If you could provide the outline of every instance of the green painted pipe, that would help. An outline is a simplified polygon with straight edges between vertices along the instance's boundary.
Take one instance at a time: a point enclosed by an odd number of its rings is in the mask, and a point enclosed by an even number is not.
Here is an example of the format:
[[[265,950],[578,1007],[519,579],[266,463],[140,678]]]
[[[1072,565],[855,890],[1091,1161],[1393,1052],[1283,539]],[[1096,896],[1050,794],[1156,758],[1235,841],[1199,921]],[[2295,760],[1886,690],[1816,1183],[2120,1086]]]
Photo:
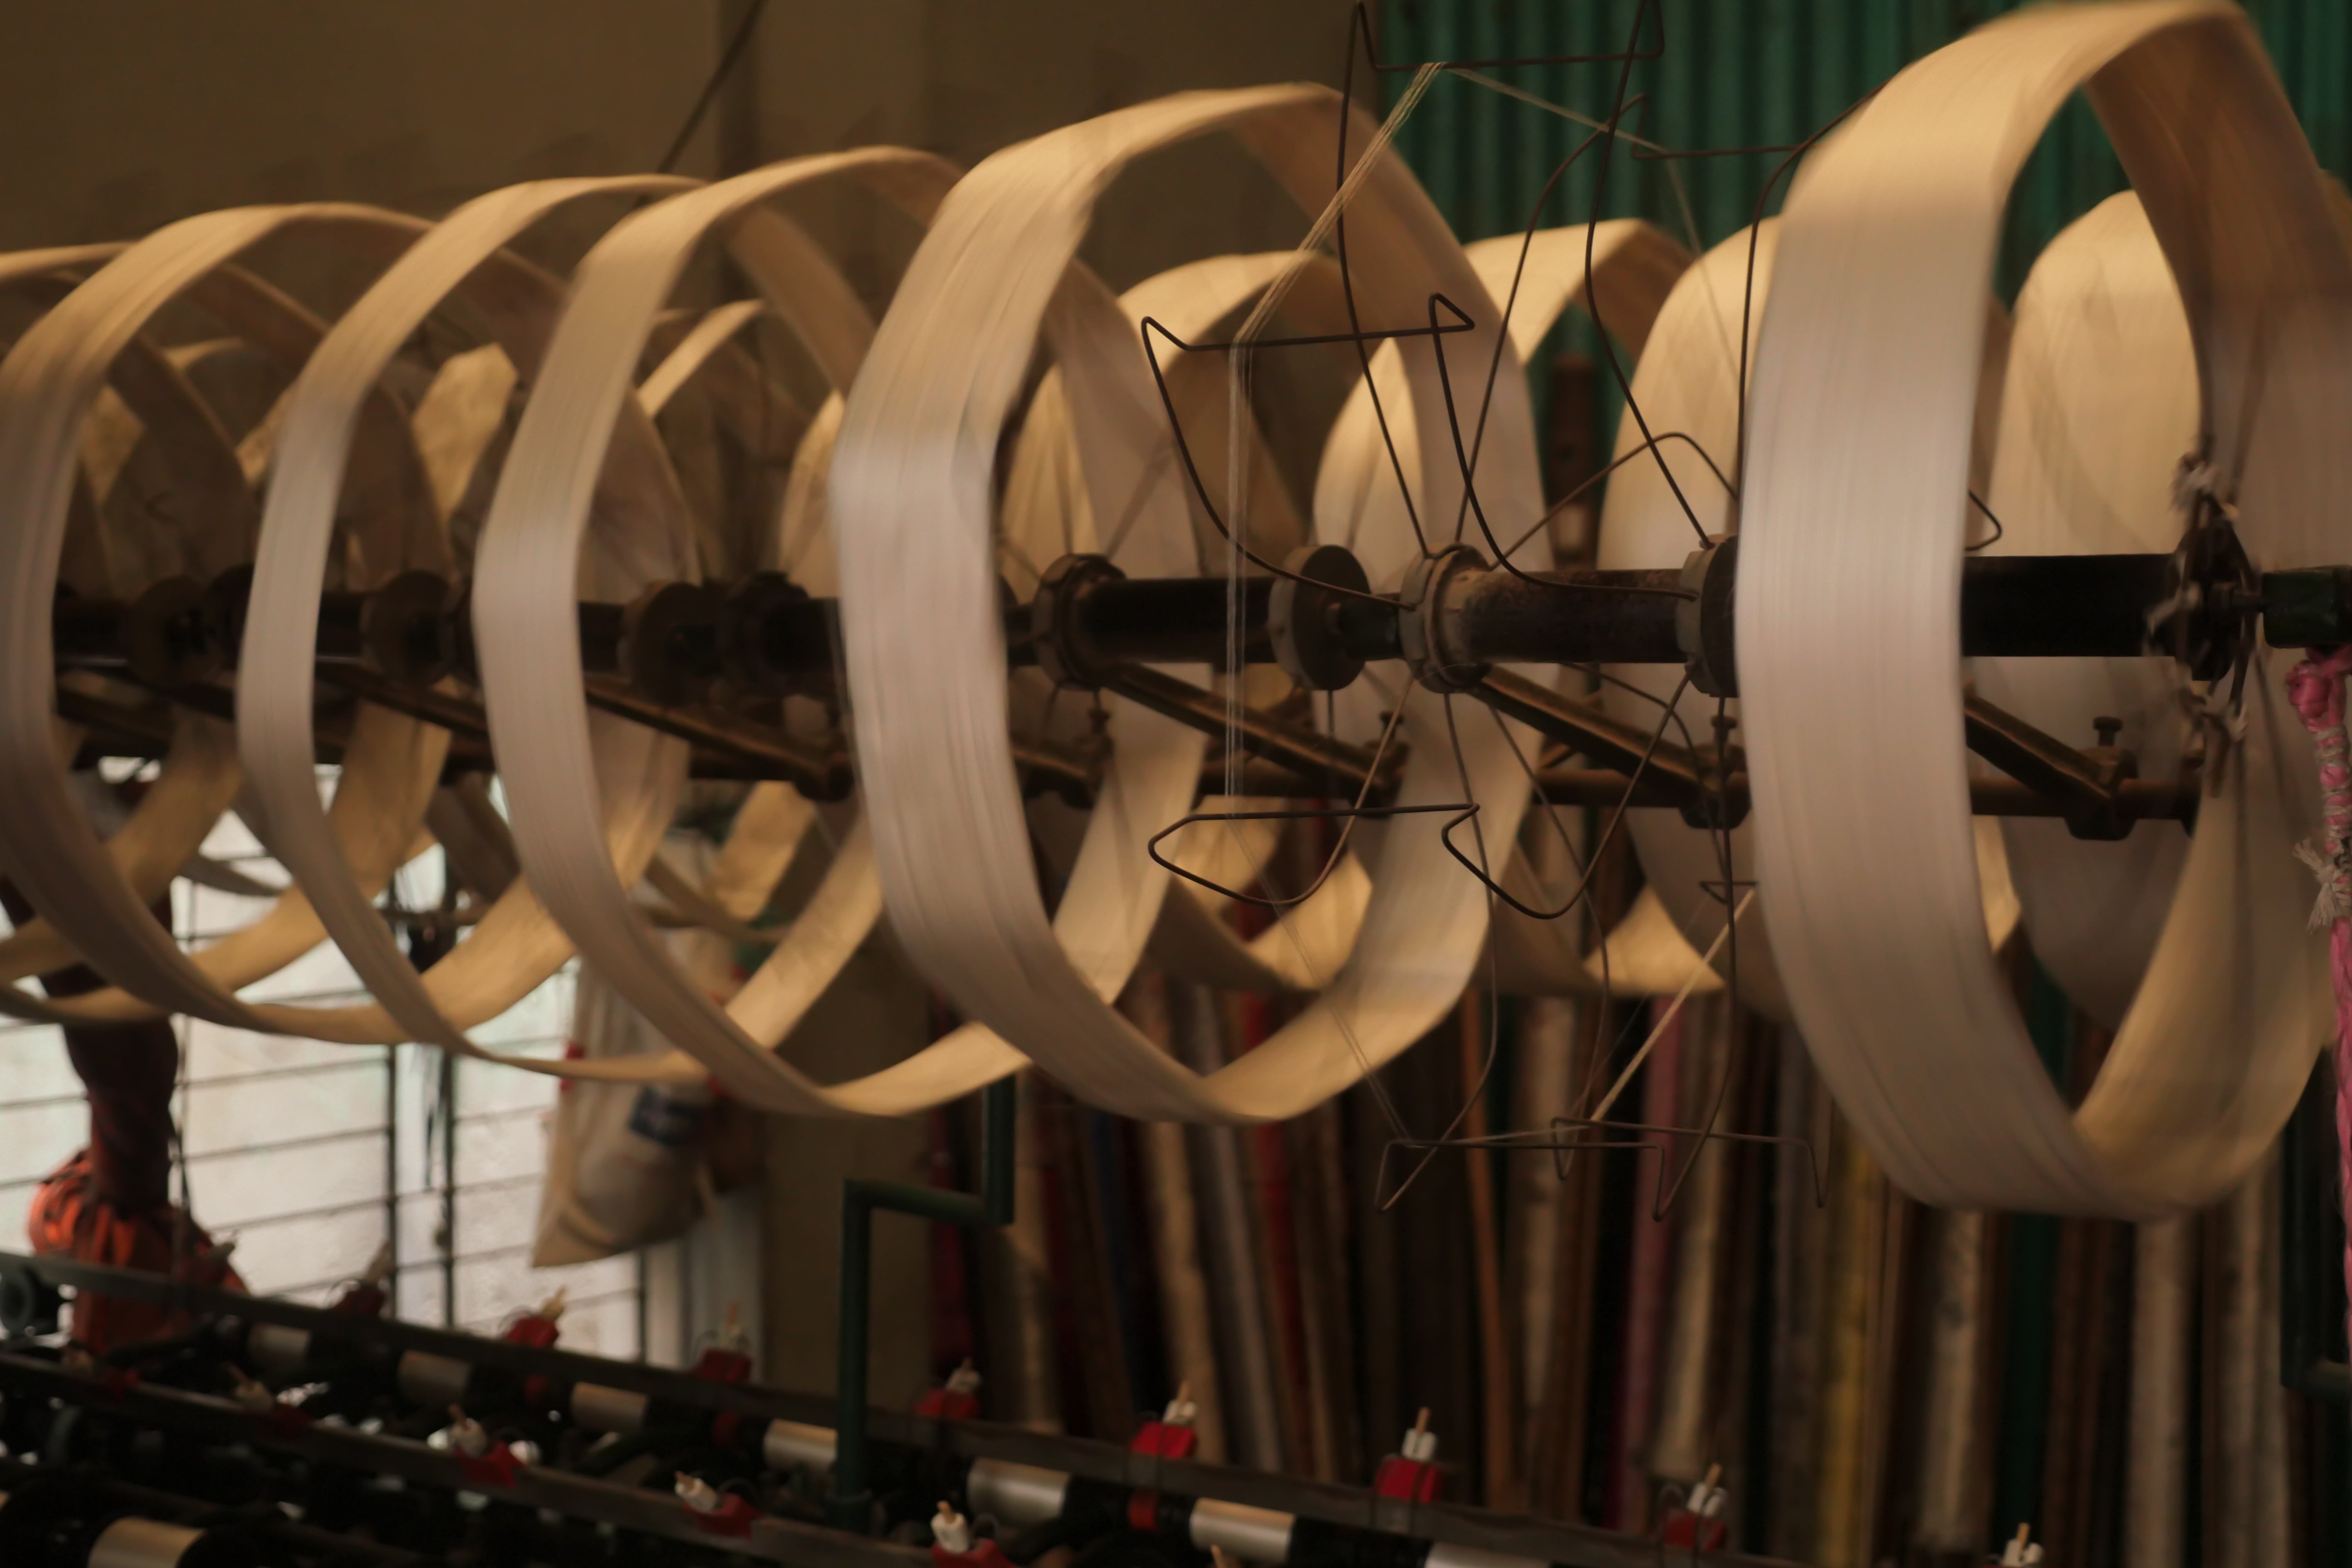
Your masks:
[[[881,1210],[971,1229],[1003,1226],[1014,1217],[1016,1083],[1009,1075],[982,1090],[982,1191],[976,1194],[916,1185],[851,1179],[844,1186],[838,1337],[836,1443],[830,1515],[836,1527],[865,1532],[870,1526],[872,1501],[866,1474],[866,1426],[871,1290],[871,1243],[874,1214]]]

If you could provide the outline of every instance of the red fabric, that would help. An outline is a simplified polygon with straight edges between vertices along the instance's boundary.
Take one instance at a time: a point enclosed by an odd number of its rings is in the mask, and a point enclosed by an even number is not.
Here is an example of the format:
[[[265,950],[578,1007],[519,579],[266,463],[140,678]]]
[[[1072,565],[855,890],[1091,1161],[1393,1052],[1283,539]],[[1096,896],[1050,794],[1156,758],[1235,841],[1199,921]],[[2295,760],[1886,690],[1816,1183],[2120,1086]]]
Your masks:
[[[70,1256],[78,1260],[161,1274],[197,1285],[238,1290],[246,1288],[205,1232],[167,1203],[130,1215],[96,1193],[89,1150],[79,1152],[41,1184],[27,1217],[28,1238],[35,1254]],[[174,1332],[185,1326],[185,1316],[161,1307],[85,1292],[75,1298],[72,1326],[75,1338],[99,1353],[117,1345]]]
[[[1187,1459],[1192,1457],[1197,1445],[1197,1433],[1192,1426],[1167,1423],[1155,1419],[1143,1422],[1128,1446],[1130,1452],[1171,1459]]]
[[[514,1485],[517,1474],[523,1466],[507,1444],[498,1443],[480,1456],[457,1455],[462,1479],[470,1486],[478,1488],[507,1488]]]
[[[273,1403],[258,1418],[265,1429],[282,1436],[297,1435],[317,1421],[300,1406],[280,1401]]]
[[[730,1384],[749,1384],[752,1370],[751,1359],[741,1352],[714,1345],[704,1348],[692,1370],[694,1375],[704,1380]]]
[[[748,1536],[753,1522],[761,1516],[760,1512],[748,1500],[735,1493],[723,1493],[718,1509],[709,1512],[689,1509],[690,1515],[698,1528],[709,1533],[731,1536]]]
[[[919,1395],[914,1408],[915,1415],[940,1419],[962,1421],[978,1419],[981,1409],[979,1398],[974,1394],[936,1386]]]
[[[43,1182],[27,1217],[27,1239],[35,1254],[68,1255],[79,1260],[169,1275],[189,1283],[242,1290],[245,1287],[206,1235],[168,1201],[173,1129],[170,1106],[179,1066],[177,1040],[167,1017],[123,1025],[68,1026],[63,1030],[69,1059],[85,1087],[90,1111],[90,1142]],[[76,1337],[95,1352],[184,1328],[185,1316],[152,1306],[84,1293],[76,1299],[72,1321]],[[52,998],[87,994],[105,983],[87,966],[77,965],[41,975],[42,989]],[[0,881],[0,903],[20,927],[36,911],[12,886]],[[168,925],[169,908],[158,904],[155,918]]]
[[[554,1346],[560,1337],[560,1328],[554,1321],[537,1313],[524,1313],[508,1326],[501,1337],[506,1342],[537,1349],[546,1349]]]
[[[1727,1528],[1722,1521],[1712,1519],[1701,1519],[1685,1510],[1676,1509],[1667,1515],[1660,1535],[1661,1543],[1665,1547],[1688,1549],[1696,1552],[1713,1552],[1721,1550],[1727,1541]]]
[[[330,1310],[362,1317],[383,1317],[388,1303],[386,1293],[379,1285],[361,1282],[352,1285],[331,1303]]]
[[[1377,1495],[1392,1500],[1420,1503],[1438,1501],[1442,1488],[1442,1474],[1437,1465],[1410,1459],[1399,1455],[1389,1455],[1381,1460],[1375,1476],[1374,1489]]]
[[[69,1027],[63,1031],[69,1058],[84,1084],[89,1107],[91,1181],[99,1196],[126,1212],[141,1213],[164,1206],[168,1200],[173,1129],[171,1102],[178,1070],[178,1044],[167,1019],[115,1026]],[[70,994],[54,975],[45,977],[45,988],[51,996]]]
[[[173,1131],[171,1104],[179,1062],[177,1042],[168,1017],[127,1024],[67,1026],[63,1032],[70,1061],[84,1086],[89,1101],[91,1179],[99,1196],[126,1213],[142,1214],[167,1204]],[[43,992],[52,999],[80,995],[100,988],[105,982],[89,967],[78,964],[41,975]],[[14,923],[21,927],[37,913],[11,884],[0,880],[0,900]],[[159,903],[153,911],[159,922],[169,925],[169,906]]]

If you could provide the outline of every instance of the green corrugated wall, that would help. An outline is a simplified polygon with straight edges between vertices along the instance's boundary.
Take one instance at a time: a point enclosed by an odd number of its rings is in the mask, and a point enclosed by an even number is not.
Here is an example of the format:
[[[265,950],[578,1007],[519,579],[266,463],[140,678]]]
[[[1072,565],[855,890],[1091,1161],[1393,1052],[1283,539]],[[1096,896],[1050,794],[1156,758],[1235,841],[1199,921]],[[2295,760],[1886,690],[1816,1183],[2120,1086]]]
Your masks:
[[[1661,58],[1634,63],[1632,91],[1649,95],[1647,116],[1631,128],[1649,140],[1679,150],[1794,144],[1905,65],[2014,5],[2006,0],[1664,0],[1664,47]],[[1546,180],[1587,129],[1471,81],[1441,76],[1399,136],[1401,147],[1459,234],[1467,240],[1524,228]],[[1625,49],[1638,0],[1382,0],[1376,9],[1383,62],[1608,54]],[[2258,0],[2249,6],[2323,166],[2341,176],[2352,169],[2352,0]],[[2045,136],[2014,196],[1997,284],[2008,298],[2048,237],[2123,184],[2120,169],[2087,106],[2077,100]],[[1646,216],[1686,245],[1717,243],[1747,223],[1779,153],[1677,161],[1687,212],[1662,162],[1628,160],[1615,158],[1600,216]],[[1601,119],[1614,100],[1619,64],[1513,68],[1490,73],[1545,100]],[[1546,226],[1591,217],[1599,161],[1588,153],[1561,181],[1543,213]],[[1588,329],[1573,317],[1555,335],[1559,348],[1585,347]],[[1614,387],[1603,387],[1604,443],[1616,420]],[[1410,78],[1395,72],[1381,79],[1392,100]]]
[[[1633,90],[1651,99],[1643,135],[1671,147],[1685,149],[1794,143],[1906,64],[2013,6],[1999,0],[1665,0],[1664,57],[1633,65]],[[1585,129],[1473,83],[1442,77],[1400,137],[1404,153],[1465,239],[1522,228],[1545,179]],[[1380,8],[1381,53],[1387,62],[1607,53],[1624,48],[1637,0],[1387,0]],[[2352,163],[2352,5],[2346,0],[2260,0],[2249,7],[2323,165],[2342,175]],[[2094,121],[2080,103],[2047,135],[2017,194],[2007,270],[2013,273],[2056,228],[2120,186],[2120,172]],[[1713,244],[1744,224],[1776,155],[1685,161],[1681,165],[1700,239]],[[1619,65],[1524,67],[1494,73],[1538,96],[1597,118],[1608,112]],[[1622,156],[1612,169],[1603,216],[1646,216],[1689,242],[1661,163],[1629,164]],[[1595,166],[1572,168],[1547,212],[1548,224],[1580,219],[1591,214]],[[1407,79],[1393,73],[1383,79],[1392,95]]]

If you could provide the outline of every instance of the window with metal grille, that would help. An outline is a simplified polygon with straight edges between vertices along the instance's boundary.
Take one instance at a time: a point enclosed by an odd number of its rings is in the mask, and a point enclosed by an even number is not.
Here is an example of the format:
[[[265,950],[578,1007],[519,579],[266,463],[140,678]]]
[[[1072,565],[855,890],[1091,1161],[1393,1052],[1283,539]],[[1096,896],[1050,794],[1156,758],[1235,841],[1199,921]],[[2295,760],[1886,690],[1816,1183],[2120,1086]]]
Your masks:
[[[253,1290],[320,1302],[364,1268],[387,1240],[394,1251],[394,1311],[407,1320],[493,1333],[517,1311],[565,1290],[565,1348],[631,1357],[643,1353],[643,1275],[635,1256],[543,1271],[528,1265],[545,1157],[544,1115],[554,1100],[557,1080],[414,1047],[357,1047],[262,1035],[183,1018],[174,1193],[220,1240],[236,1239],[234,1263]],[[39,1181],[86,1142],[89,1122],[81,1092],[55,1027],[0,1021],[0,1247],[24,1247],[26,1214]],[[561,1056],[571,1013],[572,974],[567,967],[475,1037],[507,1052]],[[319,1005],[365,999],[341,952],[329,942],[245,992],[250,999]],[[172,892],[174,933],[195,947],[255,919],[268,902],[180,879]],[[287,879],[242,824],[230,817],[208,837],[205,858],[272,887]],[[394,891],[405,908],[431,908],[442,895],[438,849],[404,868]],[[332,790],[334,769],[321,769],[321,789]]]

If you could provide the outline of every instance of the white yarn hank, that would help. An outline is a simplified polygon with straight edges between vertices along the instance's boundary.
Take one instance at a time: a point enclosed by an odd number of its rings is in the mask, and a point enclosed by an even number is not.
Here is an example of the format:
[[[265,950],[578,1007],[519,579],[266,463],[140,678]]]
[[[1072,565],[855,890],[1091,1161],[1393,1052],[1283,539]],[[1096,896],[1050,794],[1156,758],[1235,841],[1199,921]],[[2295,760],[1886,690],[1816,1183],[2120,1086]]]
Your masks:
[[[1942,1205],[2139,1217],[2201,1205],[2238,1185],[2295,1103],[2331,1021],[2323,949],[2305,931],[2291,847],[2315,816],[2310,766],[2272,671],[2258,668],[2245,688],[2246,739],[2215,764],[2170,916],[2097,1082],[2072,1114],[2032,1048],[1980,928],[1959,705],[1958,581],[1982,327],[2003,198],[2035,138],[2074,88],[2085,83],[2180,282],[2201,372],[2207,456],[2240,510],[2243,542],[2258,561],[2289,564],[2336,558],[2352,489],[2352,454],[2334,435],[2352,374],[2352,270],[2309,151],[2242,14],[2219,3],[2039,7],[1997,22],[1908,68],[1806,164],[1790,198],[1759,353],[1737,612],[1762,903],[1797,1021],[1842,1108],[1888,1175],[1913,1195]]]
[[[1170,767],[1156,799],[1105,792],[1058,915],[1048,923],[1034,883],[1003,720],[1005,684],[987,522],[995,434],[1009,412],[1036,334],[1053,312],[1079,303],[1064,282],[1097,194],[1133,157],[1185,137],[1229,128],[1249,143],[1310,211],[1326,205],[1338,100],[1326,89],[1288,88],[1189,94],[1112,114],[1002,153],[969,174],[948,201],[907,277],[849,404],[834,481],[843,572],[843,622],[862,764],[886,899],[898,937],[968,1014],[994,1026],[1085,1100],[1121,1113],[1161,1120],[1278,1119],[1322,1100],[1411,1043],[1458,996],[1483,940],[1485,894],[1437,842],[1442,817],[1401,818],[1390,825],[1365,925],[1348,969],[1298,1020],[1234,1065],[1203,1080],[1130,1028],[1108,1005],[1166,889],[1141,849],[1149,836],[1189,809],[1195,784]],[[1376,321],[1420,321],[1432,288],[1465,305],[1480,327],[1408,352],[1434,509],[1448,514],[1458,493],[1431,354],[1444,351],[1464,384],[1475,384],[1496,347],[1492,303],[1402,166],[1383,155],[1363,179],[1349,217],[1360,300]],[[1524,528],[1539,510],[1521,374],[1507,349],[1479,482],[1499,526]],[[1471,787],[1488,843],[1508,844],[1525,805],[1526,782],[1492,726],[1464,726]],[[1418,693],[1406,702],[1406,727],[1418,732],[1402,805],[1461,798],[1434,698]],[[1139,455],[1160,419],[1145,368],[1131,350],[1101,366],[1103,395],[1073,408],[1131,406]],[[1168,736],[1167,745],[1198,769],[1198,737]]]

